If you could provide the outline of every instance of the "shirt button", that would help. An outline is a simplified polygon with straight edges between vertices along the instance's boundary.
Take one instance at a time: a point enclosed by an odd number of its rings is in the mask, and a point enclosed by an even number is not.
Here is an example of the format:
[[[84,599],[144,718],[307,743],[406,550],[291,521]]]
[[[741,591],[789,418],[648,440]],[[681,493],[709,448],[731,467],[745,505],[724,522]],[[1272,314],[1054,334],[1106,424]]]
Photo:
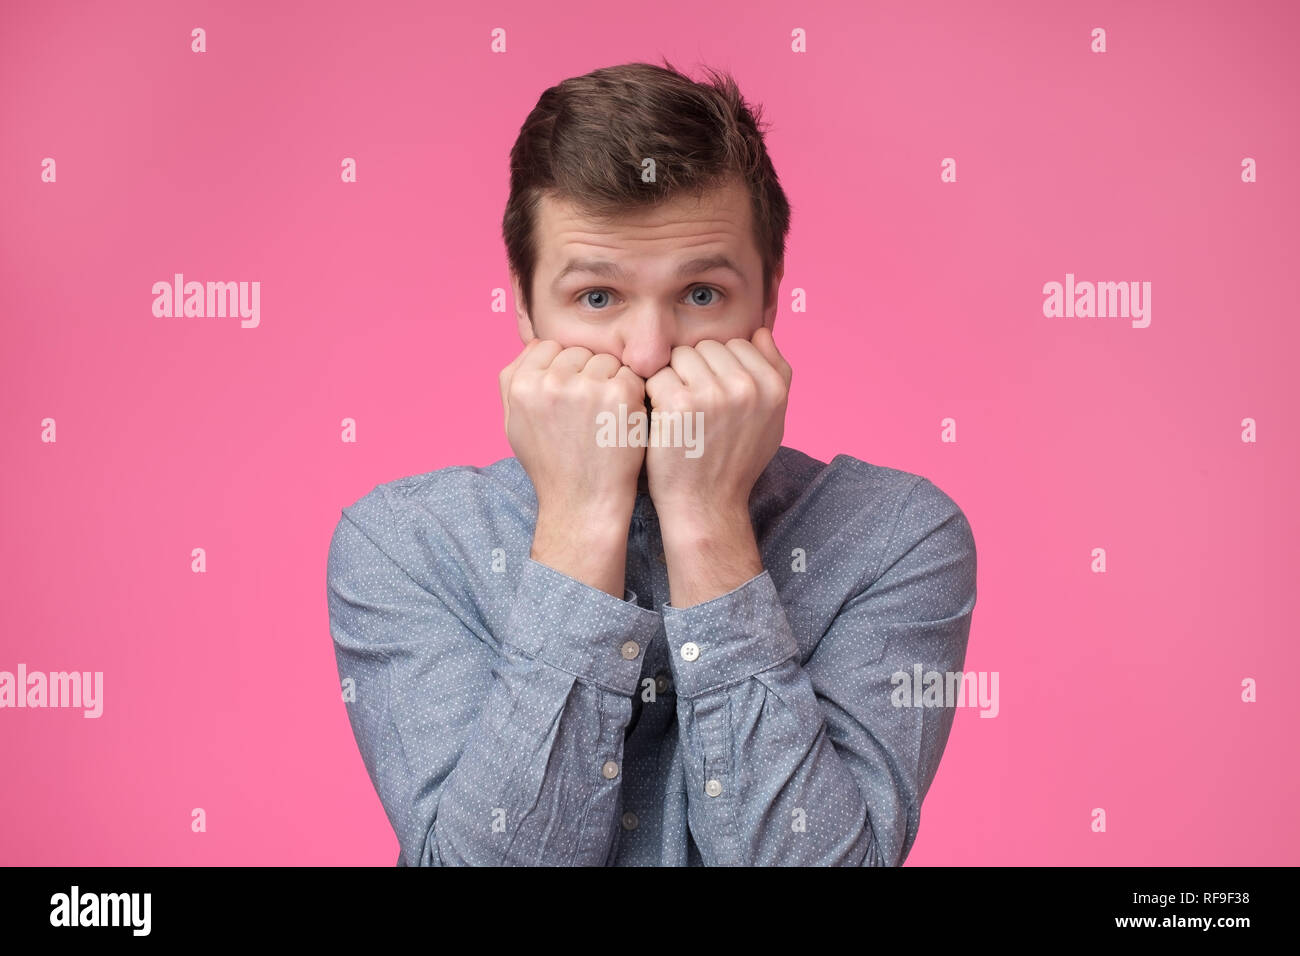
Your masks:
[[[706,783],[705,788],[706,793],[712,797],[718,796],[722,791],[722,785],[717,779],[711,779]]]
[[[621,649],[622,657],[627,660],[633,660],[639,655],[639,645],[636,641],[630,640],[624,643]]]
[[[656,690],[661,693],[665,692],[669,686],[669,680],[666,674],[662,673],[657,674],[655,679],[656,683]]]
[[[693,642],[686,642],[681,649],[681,655],[683,659],[689,662],[697,659],[699,655],[699,647]]]
[[[631,812],[627,812],[623,814],[622,821],[623,828],[627,830],[633,830],[637,828],[639,822],[637,816]]]
[[[619,767],[617,763],[611,760],[604,763],[602,770],[603,776],[607,779],[613,779],[618,775]]]

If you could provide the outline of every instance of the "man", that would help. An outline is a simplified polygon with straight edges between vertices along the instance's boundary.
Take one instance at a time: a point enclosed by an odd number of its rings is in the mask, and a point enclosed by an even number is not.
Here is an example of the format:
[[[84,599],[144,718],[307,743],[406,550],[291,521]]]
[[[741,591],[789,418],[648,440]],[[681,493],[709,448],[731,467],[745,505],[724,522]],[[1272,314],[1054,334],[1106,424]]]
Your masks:
[[[975,547],[969,524],[955,503],[925,478],[838,454],[829,465],[780,444],[791,374],[773,339],[789,211],[753,114],[728,76],[696,84],[667,65],[629,64],[570,79],[542,95],[511,152],[512,184],[504,227],[523,349],[500,375],[505,432],[515,455],[483,468],[456,466],[383,484],[343,511],[331,543],[328,570],[330,622],[341,677],[356,690],[346,705],[361,755],[400,843],[399,865],[899,865],[916,839],[920,810],[953,724],[951,707],[897,707],[895,673],[961,671],[975,599]],[[680,442],[601,441],[602,423],[646,408],[703,425],[693,454]]]

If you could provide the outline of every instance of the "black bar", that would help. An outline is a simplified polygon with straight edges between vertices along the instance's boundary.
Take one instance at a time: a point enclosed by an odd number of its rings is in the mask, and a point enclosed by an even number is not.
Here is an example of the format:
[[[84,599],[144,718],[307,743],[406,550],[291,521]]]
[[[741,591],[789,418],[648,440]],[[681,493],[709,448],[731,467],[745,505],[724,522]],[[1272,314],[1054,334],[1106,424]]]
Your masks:
[[[348,946],[413,936],[432,947],[447,945],[446,934],[480,928],[501,929],[577,943],[586,935],[618,933],[620,943],[650,931],[661,946],[683,926],[724,927],[767,934],[776,927],[807,931],[807,944],[816,946],[822,929],[853,934],[865,945],[943,946],[1011,939],[1129,937],[1140,943],[1205,941],[1228,946],[1262,929],[1286,929],[1281,913],[1295,878],[1294,868],[905,868],[893,873],[791,872],[794,868],[758,873],[733,870],[724,875],[682,870],[666,874],[621,870],[615,879],[581,871],[540,874],[524,868],[426,873],[400,868],[13,868],[1,869],[0,920],[6,942],[73,935],[92,946],[103,938],[234,943],[281,938]],[[72,922],[72,887],[77,887],[77,921],[117,908],[118,926],[52,926],[52,917]],[[1244,925],[1189,926],[1179,920],[1245,918]],[[103,898],[101,894],[149,894],[148,935],[142,934],[145,896]],[[1118,919],[1155,918],[1152,926],[1117,925]],[[671,942],[694,946],[685,936]]]

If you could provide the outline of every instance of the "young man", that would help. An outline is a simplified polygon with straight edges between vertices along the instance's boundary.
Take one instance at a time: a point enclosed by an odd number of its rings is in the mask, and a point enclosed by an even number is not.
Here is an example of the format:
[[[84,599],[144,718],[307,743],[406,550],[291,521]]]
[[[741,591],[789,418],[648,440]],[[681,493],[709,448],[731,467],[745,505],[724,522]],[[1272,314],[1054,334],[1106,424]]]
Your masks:
[[[790,211],[752,113],[727,75],[697,84],[668,67],[632,63],[568,80],[542,94],[511,152],[512,181],[504,228],[523,349],[499,376],[507,437],[516,455],[483,468],[458,466],[388,482],[344,510],[331,542],[327,572],[330,619],[340,676],[355,689],[346,706],[362,757],[401,846],[399,865],[898,865],[907,857],[954,718],[951,707],[899,706],[897,673],[961,672],[975,599],[976,553],[970,526],[953,500],[924,478],[838,454],[829,465],[780,444],[791,371],[772,340]],[[662,433],[649,447],[607,426],[645,411],[702,424],[702,434]]]

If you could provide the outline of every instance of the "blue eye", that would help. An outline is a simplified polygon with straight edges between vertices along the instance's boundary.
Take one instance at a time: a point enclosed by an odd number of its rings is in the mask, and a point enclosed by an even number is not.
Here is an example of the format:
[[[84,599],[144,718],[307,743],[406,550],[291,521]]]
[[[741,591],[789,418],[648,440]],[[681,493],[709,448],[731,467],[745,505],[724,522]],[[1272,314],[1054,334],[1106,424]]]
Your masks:
[[[692,292],[706,291],[712,294],[709,302],[700,302],[696,301],[695,304],[703,306],[713,305],[718,292],[710,286],[698,286]]]
[[[592,290],[589,292],[583,293],[580,299],[590,295],[596,295],[608,297],[606,292],[603,290]],[[597,307],[597,310],[600,310],[604,307]],[[586,304],[590,304],[589,300]]]

